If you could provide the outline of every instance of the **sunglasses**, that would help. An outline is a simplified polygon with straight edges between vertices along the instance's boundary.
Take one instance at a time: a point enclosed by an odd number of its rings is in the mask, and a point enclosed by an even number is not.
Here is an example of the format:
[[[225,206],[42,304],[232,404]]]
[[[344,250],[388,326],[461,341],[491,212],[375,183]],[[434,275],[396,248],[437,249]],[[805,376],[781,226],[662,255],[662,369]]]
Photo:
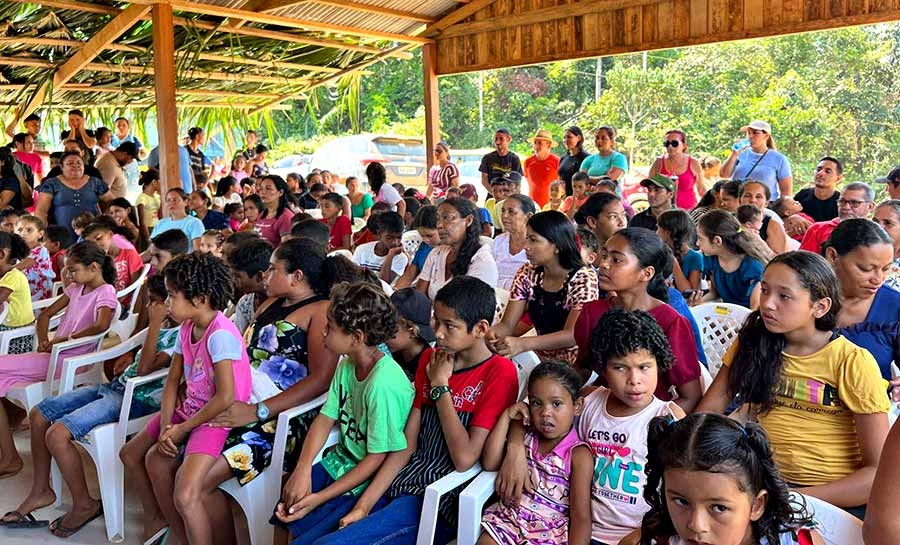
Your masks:
[[[663,146],[666,147],[677,147],[681,145],[682,144],[679,140],[675,140],[667,141],[669,140],[664,140],[663,142]]]

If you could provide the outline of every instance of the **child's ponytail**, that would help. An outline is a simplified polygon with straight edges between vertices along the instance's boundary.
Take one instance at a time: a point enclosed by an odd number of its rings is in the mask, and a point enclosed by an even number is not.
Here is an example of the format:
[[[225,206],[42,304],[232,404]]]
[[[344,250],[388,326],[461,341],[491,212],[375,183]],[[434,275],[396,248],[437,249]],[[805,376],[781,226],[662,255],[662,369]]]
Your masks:
[[[116,280],[116,271],[112,257],[108,255],[95,243],[91,241],[82,241],[72,246],[67,252],[67,258],[85,266],[89,266],[95,263],[99,265],[103,279],[107,284],[114,285]]]
[[[768,263],[771,257],[771,251],[760,238],[754,237],[743,229],[737,219],[729,212],[713,209],[702,215],[697,226],[710,239],[718,236],[721,240],[723,245],[730,253],[748,255],[764,264]]]
[[[0,249],[5,249],[9,250],[9,260],[12,264],[28,257],[30,251],[25,241],[17,234],[0,231]]]

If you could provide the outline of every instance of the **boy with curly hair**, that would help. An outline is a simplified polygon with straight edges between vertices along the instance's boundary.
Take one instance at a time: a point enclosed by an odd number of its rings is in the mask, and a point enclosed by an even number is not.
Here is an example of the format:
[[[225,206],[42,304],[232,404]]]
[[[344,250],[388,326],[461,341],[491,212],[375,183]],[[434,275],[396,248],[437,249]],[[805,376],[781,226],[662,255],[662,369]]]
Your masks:
[[[292,545],[311,543],[320,537],[336,530],[339,522],[353,507],[359,495],[390,453],[406,449],[407,443],[403,432],[413,401],[413,390],[403,370],[388,352],[382,352],[382,345],[396,334],[398,327],[396,312],[388,297],[378,287],[365,283],[341,283],[332,288],[325,332],[325,344],[333,353],[345,355],[338,364],[324,405],[309,429],[296,468],[285,485],[272,521],[277,528],[289,530]],[[324,445],[331,429],[337,423],[340,435],[338,443],[317,465],[312,462]]]

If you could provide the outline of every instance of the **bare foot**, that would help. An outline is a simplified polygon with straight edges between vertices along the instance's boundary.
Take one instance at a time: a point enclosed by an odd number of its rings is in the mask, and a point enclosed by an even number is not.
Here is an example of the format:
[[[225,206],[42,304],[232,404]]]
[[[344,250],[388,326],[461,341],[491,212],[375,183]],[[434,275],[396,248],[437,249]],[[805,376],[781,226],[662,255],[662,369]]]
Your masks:
[[[16,509],[16,511],[24,515],[45,507],[52,505],[57,498],[51,489],[46,490],[36,494],[29,494]],[[6,522],[14,521],[16,517],[4,517],[1,521]]]
[[[12,477],[18,474],[23,468],[23,460],[17,456],[12,460],[0,462],[0,480]]]

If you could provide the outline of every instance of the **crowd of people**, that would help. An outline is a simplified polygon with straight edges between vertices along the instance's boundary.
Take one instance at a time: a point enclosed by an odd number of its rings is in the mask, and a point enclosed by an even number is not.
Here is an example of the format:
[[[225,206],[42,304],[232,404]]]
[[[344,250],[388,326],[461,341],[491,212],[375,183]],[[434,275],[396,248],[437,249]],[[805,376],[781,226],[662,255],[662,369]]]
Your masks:
[[[887,454],[900,450],[900,431],[890,432],[888,414],[900,388],[895,365],[900,351],[900,166],[882,180],[891,198],[877,204],[871,183],[843,180],[844,164],[832,155],[818,161],[813,186],[794,193],[790,161],[776,149],[770,124],[753,120],[725,162],[690,156],[684,130],[666,132],[662,153],[641,181],[649,206],[636,214],[621,192],[628,161],[616,148],[616,130],[608,125],[595,130],[593,155],[584,150],[584,132],[573,125],[562,136],[566,155],[553,156],[554,135],[542,128],[530,140],[535,152],[523,161],[510,151],[510,131],[499,129],[480,167],[483,189],[461,182],[449,145],[438,142],[425,187],[392,184],[382,163],[368,164],[365,181],[315,169],[308,176],[268,174],[265,148],[251,131],[227,172],[218,172],[203,154],[204,130],[191,127],[184,146],[181,180],[162,184],[153,160],[120,117],[114,129],[87,130],[82,113],[73,109],[57,155],[41,140],[40,119],[33,115],[0,156],[0,299],[7,309],[0,331],[36,324],[37,336],[17,339],[0,361],[0,479],[18,474],[24,466],[12,433],[25,424],[30,428],[32,481],[17,508],[0,518],[0,531],[47,526],[56,537],[69,537],[103,513],[101,500],[91,496],[75,441],[102,424],[118,421],[127,380],[168,367],[167,378],[136,388],[131,415],[155,415],[118,453],[142,505],[143,541],[172,545],[236,542],[229,500],[217,486],[233,477],[243,486],[270,469],[278,414],[327,394],[325,404],[291,421],[285,469],[289,474],[272,517],[277,543],[415,543],[426,486],[455,470],[496,469],[498,502],[484,510],[480,543],[676,544],[823,544],[810,513],[789,496],[790,489],[826,501],[865,521],[866,545],[898,543],[900,528],[892,514],[896,468]],[[45,380],[53,344],[106,332],[117,317],[117,293],[139,280],[146,263],[151,270],[138,293],[137,331],[147,330],[142,348],[105,364],[106,382],[43,399],[28,415],[5,398],[16,384]],[[714,301],[740,305],[750,312],[710,385],[700,379],[708,360],[691,307]],[[54,460],[73,496],[66,513],[52,521],[40,520],[40,511],[57,500],[49,480]],[[453,540],[458,521],[457,490],[441,503],[436,542]],[[520,386],[514,358],[530,351],[541,361]],[[339,442],[315,462],[335,427]],[[127,196],[132,182],[141,188],[133,202]],[[33,304],[57,297],[36,315]],[[85,352],[71,347],[63,358]]]

